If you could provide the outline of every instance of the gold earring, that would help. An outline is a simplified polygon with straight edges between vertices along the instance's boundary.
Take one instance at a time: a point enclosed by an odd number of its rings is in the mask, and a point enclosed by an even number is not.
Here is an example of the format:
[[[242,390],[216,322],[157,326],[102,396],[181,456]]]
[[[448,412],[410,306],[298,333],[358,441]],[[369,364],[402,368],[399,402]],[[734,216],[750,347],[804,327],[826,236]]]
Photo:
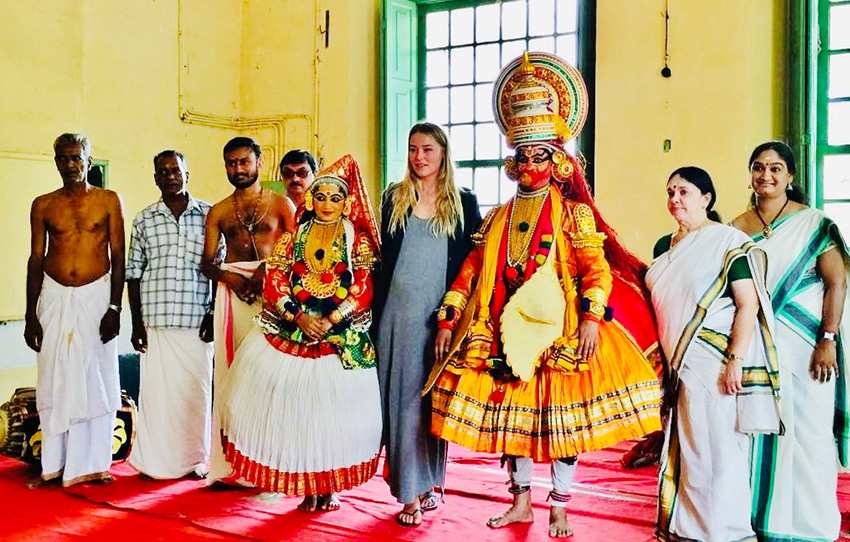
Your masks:
[[[347,198],[342,212],[343,216],[344,216],[348,217],[351,212],[352,208],[352,200],[349,198]]]
[[[573,165],[564,152],[559,150],[554,152],[552,156],[552,160],[555,165],[557,176],[561,179],[567,179],[571,177],[574,171]]]
[[[311,191],[309,191],[305,194],[304,198],[304,202],[305,208],[308,211],[312,211],[314,210],[313,201],[313,195]]]

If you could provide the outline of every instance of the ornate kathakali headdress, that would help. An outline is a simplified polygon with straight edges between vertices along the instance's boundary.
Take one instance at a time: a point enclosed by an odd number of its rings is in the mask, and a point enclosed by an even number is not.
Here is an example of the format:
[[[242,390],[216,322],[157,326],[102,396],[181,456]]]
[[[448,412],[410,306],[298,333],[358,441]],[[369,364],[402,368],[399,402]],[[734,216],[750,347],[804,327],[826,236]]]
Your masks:
[[[366,235],[373,244],[376,249],[380,247],[380,239],[369,195],[359,169],[357,162],[351,155],[347,154],[342,157],[329,166],[318,172],[310,188],[314,188],[322,184],[332,183],[338,185],[347,193],[349,202],[346,206],[344,213],[356,230]]]
[[[526,144],[547,144],[562,149],[565,143],[579,134],[585,123],[588,111],[588,96],[584,81],[578,70],[555,55],[539,52],[526,52],[503,68],[494,85],[493,105],[496,122],[512,148]]]

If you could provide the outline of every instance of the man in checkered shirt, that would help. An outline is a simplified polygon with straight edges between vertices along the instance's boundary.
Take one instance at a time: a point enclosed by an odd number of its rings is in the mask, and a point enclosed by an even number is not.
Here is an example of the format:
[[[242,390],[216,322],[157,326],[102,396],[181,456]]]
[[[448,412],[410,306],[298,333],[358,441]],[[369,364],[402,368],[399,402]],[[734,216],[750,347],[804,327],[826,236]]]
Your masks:
[[[130,460],[131,465],[145,475],[158,479],[179,478],[188,474],[205,475],[209,458],[212,390],[213,332],[210,280],[201,273],[200,265],[204,247],[206,217],[211,205],[191,197],[187,189],[189,174],[186,159],[178,150],[164,150],[154,158],[154,179],[162,198],[140,212],[133,222],[126,276],[133,328],[131,341],[135,349],[141,353],[138,429]]]

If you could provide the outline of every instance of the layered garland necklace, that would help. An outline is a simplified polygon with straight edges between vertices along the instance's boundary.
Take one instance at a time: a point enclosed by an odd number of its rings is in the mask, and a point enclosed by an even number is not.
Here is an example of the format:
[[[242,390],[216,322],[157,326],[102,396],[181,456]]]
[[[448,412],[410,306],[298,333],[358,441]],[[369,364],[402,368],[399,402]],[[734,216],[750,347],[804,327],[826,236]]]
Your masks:
[[[545,200],[549,190],[548,185],[540,189],[530,192],[518,191],[514,200],[508,222],[508,233],[506,258],[507,262],[507,268],[505,272],[505,277],[510,285],[515,286],[524,273],[524,265],[529,258],[529,252],[532,240],[544,207]]]
[[[292,292],[298,302],[306,307],[322,314],[329,314],[348,296],[353,277],[345,260],[343,228],[342,220],[329,222],[313,219],[306,227],[295,243],[291,282],[293,286]]]
[[[543,209],[545,198],[548,193],[548,186],[533,192],[526,192],[518,191],[512,207],[509,219],[509,233],[507,243],[507,258],[509,266],[517,266],[525,262],[528,258],[532,238]]]
[[[264,220],[268,212],[270,205],[267,204],[262,214],[258,217],[257,213],[260,202],[263,200],[264,190],[261,186],[259,194],[254,201],[250,216],[243,216],[240,210],[239,200],[235,192],[233,193],[234,205],[234,213],[238,223],[249,234],[254,255],[259,260],[259,254],[256,246],[255,233],[256,226]]]
[[[774,231],[773,227],[775,223],[779,218],[789,203],[791,199],[786,197],[786,201],[782,206],[779,211],[769,223],[767,223],[761,214],[758,208],[758,201],[753,207],[756,215],[759,219],[763,226],[762,233],[765,238],[769,238]]]

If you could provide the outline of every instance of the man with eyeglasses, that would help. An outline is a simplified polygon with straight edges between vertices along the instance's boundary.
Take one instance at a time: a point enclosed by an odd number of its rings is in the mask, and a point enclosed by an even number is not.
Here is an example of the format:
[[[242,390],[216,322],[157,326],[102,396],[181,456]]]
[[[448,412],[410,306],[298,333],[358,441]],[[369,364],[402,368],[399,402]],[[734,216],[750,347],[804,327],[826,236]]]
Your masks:
[[[280,174],[286,185],[286,191],[288,196],[298,208],[302,206],[307,188],[312,184],[317,166],[315,159],[308,151],[301,149],[295,149],[287,152],[282,159],[279,168]]]

